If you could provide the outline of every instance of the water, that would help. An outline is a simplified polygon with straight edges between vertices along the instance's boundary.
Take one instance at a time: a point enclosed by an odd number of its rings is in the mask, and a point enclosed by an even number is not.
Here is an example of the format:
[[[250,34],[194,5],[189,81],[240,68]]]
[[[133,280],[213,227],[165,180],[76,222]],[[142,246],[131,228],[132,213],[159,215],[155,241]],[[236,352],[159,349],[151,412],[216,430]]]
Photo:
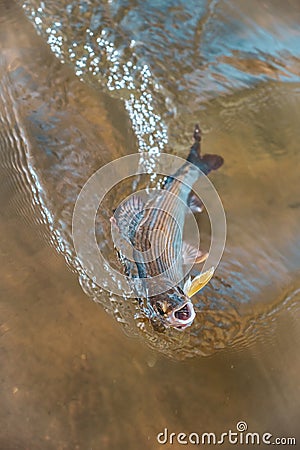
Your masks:
[[[271,432],[275,436],[298,436],[299,254],[299,50],[297,45],[299,9],[297,2],[243,2],[142,2],[73,2],[25,2],[25,10],[12,2],[0,2],[1,187],[1,348],[2,376],[0,449],[54,449],[157,448],[156,435],[166,427],[172,432],[226,431],[245,419],[251,431]],[[133,319],[139,306],[99,291],[84,275],[74,253],[71,234],[71,220],[74,203],[83,184],[94,171],[112,159],[144,149],[155,157],[162,149],[186,157],[195,120],[202,124],[205,150],[222,154],[226,165],[211,177],[224,203],[228,224],[228,243],[215,279],[196,300],[197,322],[188,332],[158,334],[140,317]],[[100,243],[108,241],[111,201],[104,203],[97,230]],[[94,57],[98,57],[97,69],[89,70]],[[86,293],[101,305],[89,302]],[[182,448],[177,443],[168,448]]]

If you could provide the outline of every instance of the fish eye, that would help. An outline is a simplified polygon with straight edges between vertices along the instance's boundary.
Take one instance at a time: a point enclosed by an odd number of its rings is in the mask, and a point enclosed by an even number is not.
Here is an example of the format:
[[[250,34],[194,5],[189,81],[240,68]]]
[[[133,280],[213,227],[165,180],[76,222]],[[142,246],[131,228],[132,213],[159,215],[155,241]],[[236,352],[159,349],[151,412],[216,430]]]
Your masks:
[[[159,303],[158,305],[157,303],[156,308],[159,314],[164,315],[165,313],[161,305]]]

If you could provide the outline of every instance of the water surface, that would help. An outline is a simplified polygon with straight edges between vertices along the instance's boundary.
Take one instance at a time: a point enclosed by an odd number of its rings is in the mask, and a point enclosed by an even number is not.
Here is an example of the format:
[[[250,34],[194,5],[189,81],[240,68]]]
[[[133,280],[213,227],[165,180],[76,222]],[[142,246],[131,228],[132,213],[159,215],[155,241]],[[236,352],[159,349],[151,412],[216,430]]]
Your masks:
[[[1,110],[1,261],[1,352],[2,370],[1,449],[48,449],[157,448],[156,435],[166,426],[172,431],[225,431],[244,419],[252,431],[268,431],[277,436],[296,436],[298,420],[299,268],[299,71],[297,18],[299,13],[297,2],[289,2],[283,12],[281,2],[241,3],[239,8],[232,2],[166,2],[163,9],[159,2],[109,2],[94,6],[93,2],[58,3],[50,1],[45,5],[27,1],[25,10],[32,23],[25,18],[24,11],[13,3],[1,2]],[[72,210],[79,191],[90,175],[107,161],[144,149],[157,156],[162,149],[186,157],[194,121],[202,122],[205,151],[221,153],[226,165],[211,177],[224,203],[228,224],[228,244],[214,281],[196,298],[197,321],[187,333],[155,333],[148,323],[141,329],[141,315],[134,319],[138,306],[97,290],[83,274],[74,252],[71,233]],[[102,48],[93,48],[99,69],[95,75],[77,53],[87,51],[87,35]],[[104,243],[108,238],[111,203],[105,202],[100,219],[97,238]],[[62,37],[58,52],[49,36]],[[102,305],[89,302],[86,293]]]

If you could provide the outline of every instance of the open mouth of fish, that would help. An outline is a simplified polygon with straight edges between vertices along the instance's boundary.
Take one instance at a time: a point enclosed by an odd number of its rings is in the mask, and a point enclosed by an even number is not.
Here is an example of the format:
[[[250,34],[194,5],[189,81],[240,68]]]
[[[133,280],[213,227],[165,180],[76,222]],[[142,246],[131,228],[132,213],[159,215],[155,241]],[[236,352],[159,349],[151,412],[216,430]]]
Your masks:
[[[193,304],[189,301],[182,306],[174,311],[173,311],[168,320],[169,324],[179,330],[183,330],[192,324],[196,315],[193,306]]]

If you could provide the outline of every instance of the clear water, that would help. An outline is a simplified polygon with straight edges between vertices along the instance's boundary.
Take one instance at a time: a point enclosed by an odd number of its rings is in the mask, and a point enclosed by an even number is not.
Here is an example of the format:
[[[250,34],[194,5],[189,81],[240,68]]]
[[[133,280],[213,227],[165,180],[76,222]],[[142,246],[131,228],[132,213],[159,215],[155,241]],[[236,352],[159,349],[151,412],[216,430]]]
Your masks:
[[[166,427],[172,432],[220,432],[235,428],[237,420],[246,420],[250,430],[297,437],[299,418],[299,236],[299,121],[300,117],[299,78],[299,2],[244,2],[178,2],[92,2],[0,2],[0,103],[1,237],[1,416],[0,449],[52,449],[159,448],[155,435]],[[191,141],[191,131],[198,120],[204,131],[204,150],[221,154],[225,160],[224,168],[211,176],[226,208],[229,240],[215,279],[196,299],[197,321],[188,332],[157,334],[147,322],[142,329],[137,305],[99,291],[84,277],[74,253],[71,234],[72,212],[77,195],[87,178],[104,163],[129,153],[146,150],[156,156],[164,150],[185,157]],[[106,199],[97,229],[99,242],[108,242],[111,201]],[[86,293],[101,305],[89,301]],[[177,443],[168,447],[181,448]]]

